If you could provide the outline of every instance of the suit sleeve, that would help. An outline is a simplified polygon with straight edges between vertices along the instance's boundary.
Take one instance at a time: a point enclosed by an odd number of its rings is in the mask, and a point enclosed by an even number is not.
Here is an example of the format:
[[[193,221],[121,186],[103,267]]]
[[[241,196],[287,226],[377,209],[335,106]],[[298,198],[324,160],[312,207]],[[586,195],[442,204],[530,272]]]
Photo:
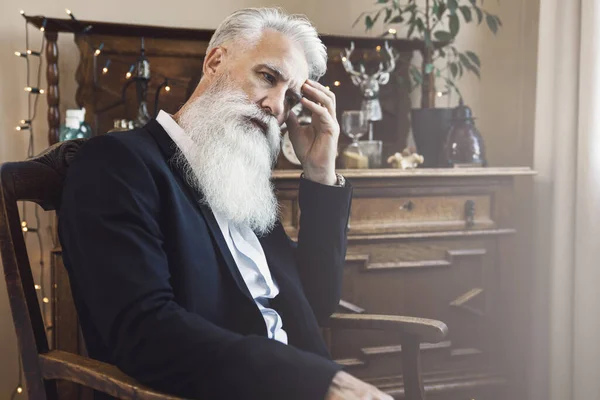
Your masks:
[[[298,269],[305,294],[319,323],[323,323],[335,311],[341,296],[342,277],[347,245],[347,231],[352,195],[352,188],[348,182],[345,187],[336,187],[323,185],[301,178],[299,191],[300,223],[296,253]]]
[[[323,399],[332,379],[340,367],[328,360],[260,336],[243,336],[215,325],[198,315],[188,312],[176,303],[170,281],[170,266],[164,248],[161,230],[160,194],[153,174],[145,162],[120,139],[110,136],[102,136],[89,140],[78,153],[66,180],[59,220],[59,231],[64,253],[71,267],[71,284],[76,285],[91,318],[116,365],[123,371],[146,385],[187,398],[302,399]]]

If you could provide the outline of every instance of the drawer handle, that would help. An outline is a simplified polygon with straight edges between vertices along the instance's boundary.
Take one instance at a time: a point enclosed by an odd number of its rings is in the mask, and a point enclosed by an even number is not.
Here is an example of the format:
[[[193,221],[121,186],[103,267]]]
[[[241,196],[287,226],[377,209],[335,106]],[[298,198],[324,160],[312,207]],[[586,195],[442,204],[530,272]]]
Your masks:
[[[469,228],[473,227],[475,224],[475,213],[476,211],[475,206],[475,202],[472,200],[467,200],[465,203],[465,219],[466,227]]]
[[[409,211],[409,212],[413,210],[414,208],[414,203],[411,201],[409,200],[403,204],[400,208],[400,209]]]

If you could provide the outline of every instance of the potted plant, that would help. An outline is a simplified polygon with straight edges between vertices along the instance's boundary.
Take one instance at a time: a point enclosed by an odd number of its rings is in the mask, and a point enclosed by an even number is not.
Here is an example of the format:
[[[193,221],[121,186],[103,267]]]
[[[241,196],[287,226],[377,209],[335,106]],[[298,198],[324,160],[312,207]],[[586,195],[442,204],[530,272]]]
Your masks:
[[[486,11],[483,7],[484,0],[377,0],[375,10],[361,13],[354,25],[363,19],[367,31],[371,31],[379,20],[383,21],[384,31],[382,37],[397,37],[398,27],[403,24],[407,29],[407,38],[423,41],[421,68],[414,65],[409,66],[410,90],[421,87],[421,109],[412,109],[411,116],[412,130],[419,152],[425,156],[424,166],[436,166],[439,153],[451,121],[451,108],[436,108],[436,98],[444,94],[456,94],[462,101],[462,95],[456,82],[467,72],[480,76],[481,63],[477,53],[467,50],[462,52],[455,44],[455,39],[464,24],[475,23],[480,25],[484,22],[495,35],[502,23],[499,17]]]

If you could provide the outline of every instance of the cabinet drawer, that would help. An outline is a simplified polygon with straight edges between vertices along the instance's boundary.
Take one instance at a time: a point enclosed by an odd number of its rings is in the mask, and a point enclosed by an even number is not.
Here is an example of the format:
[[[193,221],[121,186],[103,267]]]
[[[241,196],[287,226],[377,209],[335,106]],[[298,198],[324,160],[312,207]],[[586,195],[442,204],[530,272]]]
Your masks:
[[[434,360],[427,363],[433,368],[456,368],[460,366],[485,365],[489,351],[486,319],[493,319],[494,308],[493,295],[495,248],[495,238],[480,237],[467,240],[446,239],[424,240],[372,240],[351,244],[348,249],[342,289],[342,299],[357,309],[362,309],[367,313],[411,316],[441,320],[449,326],[448,348],[432,352]],[[357,332],[336,335],[333,350],[357,347],[356,353],[370,353],[364,349],[398,345],[398,339],[392,334],[382,333]],[[378,372],[373,365],[369,372],[377,376]],[[381,372],[391,365],[382,365]],[[341,351],[339,356],[349,357]]]
[[[472,229],[487,229],[495,226],[492,216],[492,194],[473,194],[471,195],[450,195],[438,196],[434,195],[387,197],[357,197],[353,199],[349,226],[351,235],[383,233],[438,231]]]

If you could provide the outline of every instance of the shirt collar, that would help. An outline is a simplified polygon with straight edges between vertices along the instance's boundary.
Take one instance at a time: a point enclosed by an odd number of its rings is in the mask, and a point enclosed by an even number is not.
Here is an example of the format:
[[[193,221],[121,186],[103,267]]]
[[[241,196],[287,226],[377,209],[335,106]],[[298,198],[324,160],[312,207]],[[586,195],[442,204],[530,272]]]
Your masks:
[[[186,134],[184,130],[179,125],[172,117],[171,115],[161,109],[159,113],[155,120],[160,124],[180,150],[187,148],[190,146],[186,146],[191,140]]]

